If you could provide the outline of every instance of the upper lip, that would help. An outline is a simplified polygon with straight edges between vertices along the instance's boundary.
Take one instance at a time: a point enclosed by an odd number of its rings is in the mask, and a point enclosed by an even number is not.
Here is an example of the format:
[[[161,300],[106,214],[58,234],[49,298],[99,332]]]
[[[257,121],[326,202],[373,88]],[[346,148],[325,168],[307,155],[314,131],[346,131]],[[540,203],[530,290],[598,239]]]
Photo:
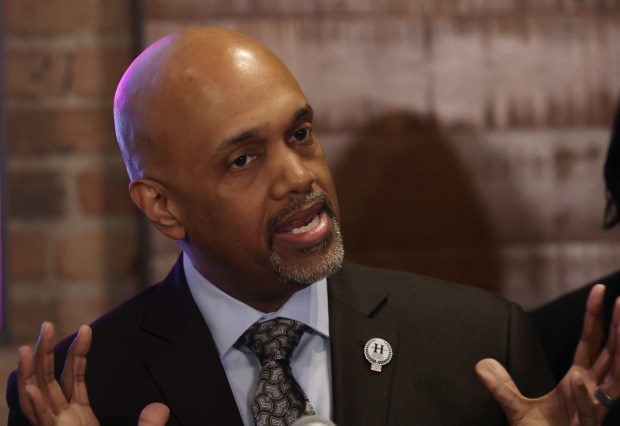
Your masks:
[[[317,200],[295,210],[276,223],[273,229],[275,233],[284,233],[289,232],[293,229],[306,225],[323,209],[324,203],[322,200]]]

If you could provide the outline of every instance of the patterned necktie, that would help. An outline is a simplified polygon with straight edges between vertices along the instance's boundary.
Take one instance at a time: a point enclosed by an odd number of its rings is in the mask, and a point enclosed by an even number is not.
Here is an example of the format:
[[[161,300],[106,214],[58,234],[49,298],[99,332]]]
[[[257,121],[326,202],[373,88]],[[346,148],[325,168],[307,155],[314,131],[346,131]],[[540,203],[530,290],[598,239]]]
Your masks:
[[[302,416],[315,414],[312,406],[300,386],[294,378],[291,370],[290,361],[291,356],[307,326],[299,322],[284,318],[277,318],[272,320],[254,324],[244,333],[240,340],[258,357],[261,365],[254,403],[254,417],[256,426],[280,426],[289,425]]]

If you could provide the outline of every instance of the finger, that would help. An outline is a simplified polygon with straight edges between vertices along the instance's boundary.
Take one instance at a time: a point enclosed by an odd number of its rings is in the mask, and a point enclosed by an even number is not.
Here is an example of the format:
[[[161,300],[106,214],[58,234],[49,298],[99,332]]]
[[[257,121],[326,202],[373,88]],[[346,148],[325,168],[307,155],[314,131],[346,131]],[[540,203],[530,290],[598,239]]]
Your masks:
[[[614,355],[617,351],[616,346],[617,346],[618,338],[616,331],[619,325],[620,319],[620,299],[616,299],[608,336],[607,343],[599,355],[591,370],[592,376],[597,383],[600,383],[609,372],[612,367],[614,360]]]
[[[25,387],[32,385],[36,386],[36,379],[35,374],[34,359],[31,346],[23,346],[19,348],[19,357],[17,375],[18,393],[21,411],[28,419],[31,423],[35,423],[35,416],[34,409]]]
[[[168,419],[170,411],[168,407],[161,403],[151,403],[144,408],[141,413],[138,422],[138,426],[163,426]]]
[[[612,361],[606,380],[611,382],[610,385],[613,385],[618,388],[618,397],[620,397],[620,324],[616,324],[614,329],[609,333],[615,338],[614,347],[610,349],[610,353]],[[620,311],[620,298],[616,300],[616,311]]]
[[[89,350],[92,339],[92,331],[89,326],[83,325],[78,332],[68,351],[63,370],[61,382],[63,392],[67,400],[74,401],[83,404],[89,405],[85,381],[86,365],[86,357]]]
[[[620,355],[620,334],[618,330],[620,326],[620,297],[615,299],[614,308],[612,319],[609,330],[609,336],[606,348],[612,358],[616,356]]]
[[[581,372],[576,371],[571,374],[569,379],[576,411],[579,426],[594,426],[598,424],[597,420],[600,413],[599,404],[594,401],[586,384],[586,381]]]
[[[613,399],[620,399],[620,324],[610,331],[610,339],[613,334],[615,341],[615,347],[610,350],[610,367],[606,376],[601,384],[603,390]],[[605,407],[601,404],[599,412],[604,412],[606,411]],[[616,307],[620,305],[620,303],[617,299],[616,303]]]
[[[54,325],[48,322],[44,322],[41,327],[40,332],[35,352],[35,370],[39,388],[45,387],[46,383],[53,379],[53,363]]]
[[[480,379],[489,391],[502,407],[510,423],[515,423],[521,419],[525,414],[527,407],[526,399],[522,396],[512,378],[502,365],[493,359],[483,359],[476,364],[476,371]]]
[[[36,421],[31,421],[32,425],[43,426],[51,426],[55,424],[55,420],[53,414],[49,409],[44,398],[39,389],[34,385],[29,384],[26,387],[27,396],[33,408]]]
[[[586,368],[590,368],[597,358],[600,351],[603,333],[603,301],[605,289],[604,285],[600,284],[596,284],[591,290],[586,305],[586,311],[584,317],[581,336],[574,355],[573,364]]]
[[[58,414],[62,410],[68,405],[67,401],[54,375],[54,353],[53,349],[54,343],[54,327],[52,323],[45,321],[42,325],[38,343],[34,358],[35,374],[37,381],[37,385],[45,401],[54,414]]]

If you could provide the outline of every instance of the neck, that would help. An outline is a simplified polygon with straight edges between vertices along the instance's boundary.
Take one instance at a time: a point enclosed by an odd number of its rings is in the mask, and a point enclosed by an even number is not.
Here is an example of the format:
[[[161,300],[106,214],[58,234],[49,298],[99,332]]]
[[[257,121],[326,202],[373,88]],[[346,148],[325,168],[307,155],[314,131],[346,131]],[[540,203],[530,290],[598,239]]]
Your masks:
[[[266,286],[258,286],[250,288],[240,288],[236,286],[226,286],[210,281],[218,288],[232,297],[264,313],[274,312],[281,308],[289,299],[293,294],[307,286],[291,283],[284,283],[278,282],[276,288],[268,290]]]
[[[221,273],[221,269],[215,269],[207,267],[203,267],[194,263],[195,267],[202,276],[209,280],[212,284],[225,293],[253,308],[265,313],[274,312],[281,308],[289,299],[296,292],[308,286],[307,284],[302,284],[290,282],[280,282],[273,273],[260,274],[256,272],[249,274],[244,274],[237,271],[233,271],[226,273]]]
[[[261,312],[266,313],[274,312],[281,308],[292,295],[295,292],[291,292],[288,296],[284,297],[279,297],[267,298],[263,295],[259,298],[241,298],[231,295],[244,303]]]

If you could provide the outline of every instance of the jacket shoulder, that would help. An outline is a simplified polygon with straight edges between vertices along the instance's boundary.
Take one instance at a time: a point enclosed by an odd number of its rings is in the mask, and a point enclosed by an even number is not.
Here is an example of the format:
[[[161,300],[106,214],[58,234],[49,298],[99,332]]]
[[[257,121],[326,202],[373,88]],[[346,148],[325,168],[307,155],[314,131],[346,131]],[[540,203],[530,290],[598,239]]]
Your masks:
[[[422,302],[431,306],[441,305],[444,309],[451,306],[458,307],[460,311],[465,306],[474,304],[480,309],[495,309],[504,311],[514,304],[497,295],[473,286],[451,282],[415,273],[358,265],[347,261],[336,278],[332,279],[335,283],[344,282],[353,286],[374,287],[383,289],[387,294],[390,303],[400,301],[404,303],[415,303]]]

